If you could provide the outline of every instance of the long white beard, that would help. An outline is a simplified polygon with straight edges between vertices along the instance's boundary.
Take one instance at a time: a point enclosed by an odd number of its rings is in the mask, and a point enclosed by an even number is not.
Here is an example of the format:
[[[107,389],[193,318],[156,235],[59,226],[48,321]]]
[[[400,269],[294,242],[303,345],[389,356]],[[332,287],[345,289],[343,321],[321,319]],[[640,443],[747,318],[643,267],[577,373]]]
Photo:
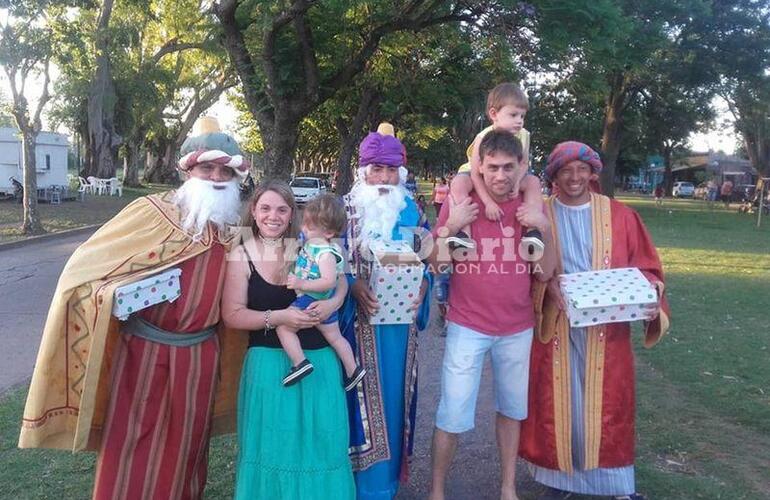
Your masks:
[[[240,220],[240,211],[241,207],[237,180],[222,182],[217,182],[191,177],[176,191],[174,202],[180,210],[182,218],[181,223],[183,228],[192,235],[194,240],[199,240],[202,236],[207,224],[211,221],[221,232],[227,224],[238,224]],[[215,186],[224,186],[224,189],[215,189]]]
[[[392,241],[392,233],[398,220],[400,212],[406,207],[406,200],[407,192],[403,187],[391,185],[369,185],[364,182],[359,182],[351,191],[351,203],[355,209],[361,230],[360,235],[360,244],[362,249],[366,249],[372,240],[379,239]],[[383,194],[381,190],[388,190]]]

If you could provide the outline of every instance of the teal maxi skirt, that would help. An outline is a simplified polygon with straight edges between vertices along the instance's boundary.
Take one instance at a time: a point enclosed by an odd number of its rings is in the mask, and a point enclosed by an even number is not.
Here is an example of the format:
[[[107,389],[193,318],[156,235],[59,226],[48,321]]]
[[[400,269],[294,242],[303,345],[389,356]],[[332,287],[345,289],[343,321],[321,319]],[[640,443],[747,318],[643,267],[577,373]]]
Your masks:
[[[343,388],[340,362],[332,348],[305,351],[307,358],[314,366],[314,371],[295,385],[283,387],[280,381],[290,368],[290,360],[281,348],[253,347],[249,348],[244,363],[239,391],[238,412],[238,437],[239,449],[236,472],[235,499],[301,500],[326,499],[342,500],[355,498],[355,487],[348,451],[349,432],[345,394]]]

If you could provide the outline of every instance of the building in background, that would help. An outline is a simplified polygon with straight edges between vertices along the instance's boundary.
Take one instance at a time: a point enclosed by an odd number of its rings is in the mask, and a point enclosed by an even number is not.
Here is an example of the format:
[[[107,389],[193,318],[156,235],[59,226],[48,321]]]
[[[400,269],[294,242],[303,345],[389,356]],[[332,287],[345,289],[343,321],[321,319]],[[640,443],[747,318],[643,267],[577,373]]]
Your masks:
[[[35,150],[36,156],[37,186],[42,189],[54,186],[68,186],[68,156],[69,142],[66,135],[52,132],[40,132],[37,137]],[[13,194],[13,185],[10,178],[14,178],[21,182],[23,178],[22,166],[23,162],[23,154],[20,134],[16,128],[2,127],[0,131],[0,193]]]

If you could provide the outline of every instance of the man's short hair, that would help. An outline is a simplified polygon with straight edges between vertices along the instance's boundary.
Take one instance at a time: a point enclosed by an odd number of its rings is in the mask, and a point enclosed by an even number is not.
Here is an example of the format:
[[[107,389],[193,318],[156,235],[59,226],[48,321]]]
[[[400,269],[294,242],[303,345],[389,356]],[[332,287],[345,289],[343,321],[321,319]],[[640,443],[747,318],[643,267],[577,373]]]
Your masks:
[[[484,156],[501,152],[517,158],[520,162],[523,157],[523,149],[520,140],[511,132],[499,130],[492,130],[486,134],[479,145],[478,151],[480,160],[483,162]]]
[[[519,85],[509,82],[498,84],[489,92],[487,102],[487,112],[491,109],[499,110],[506,105],[513,105],[528,110],[529,106],[528,99],[524,92]]]

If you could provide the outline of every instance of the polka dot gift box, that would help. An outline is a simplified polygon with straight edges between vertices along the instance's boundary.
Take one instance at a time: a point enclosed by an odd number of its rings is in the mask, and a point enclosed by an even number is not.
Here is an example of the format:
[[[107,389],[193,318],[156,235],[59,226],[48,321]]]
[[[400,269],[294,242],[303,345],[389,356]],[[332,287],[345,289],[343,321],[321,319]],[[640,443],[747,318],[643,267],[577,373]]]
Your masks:
[[[156,275],[116,289],[113,304],[113,315],[122,321],[126,320],[130,314],[165,301],[173,302],[181,294],[180,281],[181,269],[173,268]]]
[[[373,260],[370,278],[370,286],[378,300],[380,305],[378,312],[370,317],[370,323],[374,325],[383,324],[407,324],[412,323],[413,312],[408,310],[414,300],[418,297],[423,276],[424,266],[417,255],[408,244],[401,242],[386,242],[380,241],[371,245]]]
[[[657,291],[637,268],[620,268],[614,269],[559,275],[561,290],[567,304],[570,327],[583,327],[609,323],[633,321],[642,319],[645,305],[657,303]]]

